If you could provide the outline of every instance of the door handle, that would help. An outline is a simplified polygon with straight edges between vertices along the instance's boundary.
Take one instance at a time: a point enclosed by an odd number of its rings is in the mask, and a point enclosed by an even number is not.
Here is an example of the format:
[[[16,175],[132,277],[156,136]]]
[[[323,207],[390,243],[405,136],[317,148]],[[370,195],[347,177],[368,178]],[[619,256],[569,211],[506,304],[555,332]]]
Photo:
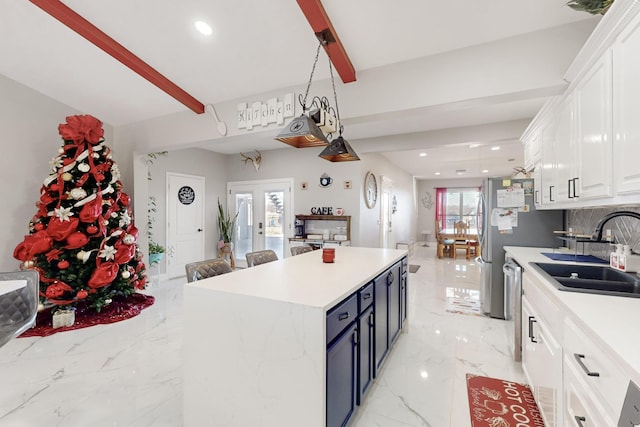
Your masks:
[[[204,230],[200,228],[197,229],[198,232],[202,232]]]
[[[529,325],[529,334],[528,334],[531,341],[531,342],[535,343],[539,342],[535,339],[535,337],[533,333],[533,323],[535,323],[537,322],[533,315],[528,317]]]
[[[576,193],[576,181],[580,179],[577,177],[572,180],[573,182],[573,192],[574,198],[579,198],[579,197]]]
[[[586,418],[582,416],[577,416],[577,414],[574,418],[578,426],[583,427],[584,427],[583,422],[587,421],[586,420]]]
[[[586,366],[583,361],[584,358],[585,360],[585,355],[581,354],[574,353],[574,356],[577,362],[585,373],[586,375],[594,377],[599,377],[599,373],[598,372],[590,371]]]

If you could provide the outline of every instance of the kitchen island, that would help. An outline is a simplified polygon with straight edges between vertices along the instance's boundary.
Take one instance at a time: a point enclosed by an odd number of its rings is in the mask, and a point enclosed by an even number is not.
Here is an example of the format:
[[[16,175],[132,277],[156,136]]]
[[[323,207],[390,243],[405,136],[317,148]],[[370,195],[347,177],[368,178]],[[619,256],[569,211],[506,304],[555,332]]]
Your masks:
[[[640,342],[637,338],[637,326],[640,322],[640,298],[561,291],[554,286],[549,278],[532,267],[530,263],[545,263],[589,265],[589,263],[553,261],[542,254],[553,249],[519,247],[505,247],[506,254],[516,260],[523,268],[522,342],[523,354],[523,368],[548,425],[573,426],[578,418],[586,418],[586,425],[617,425],[629,383],[640,384]]]
[[[193,426],[325,426],[327,385],[327,314],[344,300],[358,294],[359,290],[395,265],[406,265],[406,250],[348,247],[338,247],[334,263],[322,263],[321,252],[312,252],[188,284],[184,292],[184,426]]]

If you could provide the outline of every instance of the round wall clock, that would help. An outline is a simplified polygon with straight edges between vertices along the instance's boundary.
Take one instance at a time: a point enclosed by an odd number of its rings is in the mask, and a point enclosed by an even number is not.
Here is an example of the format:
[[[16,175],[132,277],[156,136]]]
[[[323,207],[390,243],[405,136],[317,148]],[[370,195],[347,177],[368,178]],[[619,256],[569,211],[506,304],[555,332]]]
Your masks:
[[[374,174],[368,171],[365,177],[364,188],[364,192],[365,202],[368,208],[371,209],[375,206],[377,200],[378,194],[378,186],[376,178]]]

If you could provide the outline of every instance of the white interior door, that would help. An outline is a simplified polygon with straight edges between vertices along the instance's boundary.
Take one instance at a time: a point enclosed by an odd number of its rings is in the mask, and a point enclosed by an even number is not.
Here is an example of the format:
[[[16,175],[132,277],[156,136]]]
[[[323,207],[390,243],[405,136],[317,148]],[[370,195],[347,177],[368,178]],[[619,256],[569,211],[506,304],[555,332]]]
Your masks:
[[[380,214],[380,248],[389,248],[390,235],[392,231],[391,202],[391,198],[392,180],[382,175],[381,180]]]
[[[246,266],[246,253],[266,249],[274,250],[279,259],[285,258],[289,250],[288,239],[291,235],[292,225],[292,202],[291,190],[293,183],[292,179],[272,180],[228,183],[229,193],[228,207],[236,210],[232,213],[238,213],[234,245],[235,258],[237,266]]]
[[[172,173],[167,173],[167,191],[166,195],[167,205],[167,222],[166,226],[167,246],[166,254],[167,272],[169,278],[185,276],[185,264],[204,259],[204,214],[205,198],[204,185],[205,181],[204,177]]]

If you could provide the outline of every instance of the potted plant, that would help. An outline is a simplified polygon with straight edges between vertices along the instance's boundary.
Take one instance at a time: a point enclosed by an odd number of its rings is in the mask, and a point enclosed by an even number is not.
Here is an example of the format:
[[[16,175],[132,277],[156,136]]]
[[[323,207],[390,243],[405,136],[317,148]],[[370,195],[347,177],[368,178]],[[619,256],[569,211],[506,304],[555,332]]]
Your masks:
[[[591,14],[599,14],[604,15],[611,6],[615,0],[570,0],[566,5],[575,10],[587,12]]]
[[[225,259],[230,264],[231,268],[235,268],[235,261],[233,251],[233,241],[235,232],[237,213],[232,217],[229,215],[228,211],[225,213],[222,205],[218,197],[218,215],[217,222],[220,235],[220,239],[218,243],[218,256]]]
[[[164,247],[153,240],[152,227],[154,219],[154,215],[156,211],[156,200],[154,196],[150,196],[148,200],[147,232],[148,243],[149,267],[159,263],[162,259],[165,251]]]
[[[159,263],[162,259],[166,248],[153,240],[152,227],[155,220],[155,214],[157,211],[157,205],[155,196],[149,196],[148,200],[147,230],[148,247],[149,263],[149,267]],[[147,168],[147,180],[151,181],[152,177],[150,168],[158,157],[167,155],[168,151],[164,151],[160,152],[156,152],[148,153],[146,162]]]

